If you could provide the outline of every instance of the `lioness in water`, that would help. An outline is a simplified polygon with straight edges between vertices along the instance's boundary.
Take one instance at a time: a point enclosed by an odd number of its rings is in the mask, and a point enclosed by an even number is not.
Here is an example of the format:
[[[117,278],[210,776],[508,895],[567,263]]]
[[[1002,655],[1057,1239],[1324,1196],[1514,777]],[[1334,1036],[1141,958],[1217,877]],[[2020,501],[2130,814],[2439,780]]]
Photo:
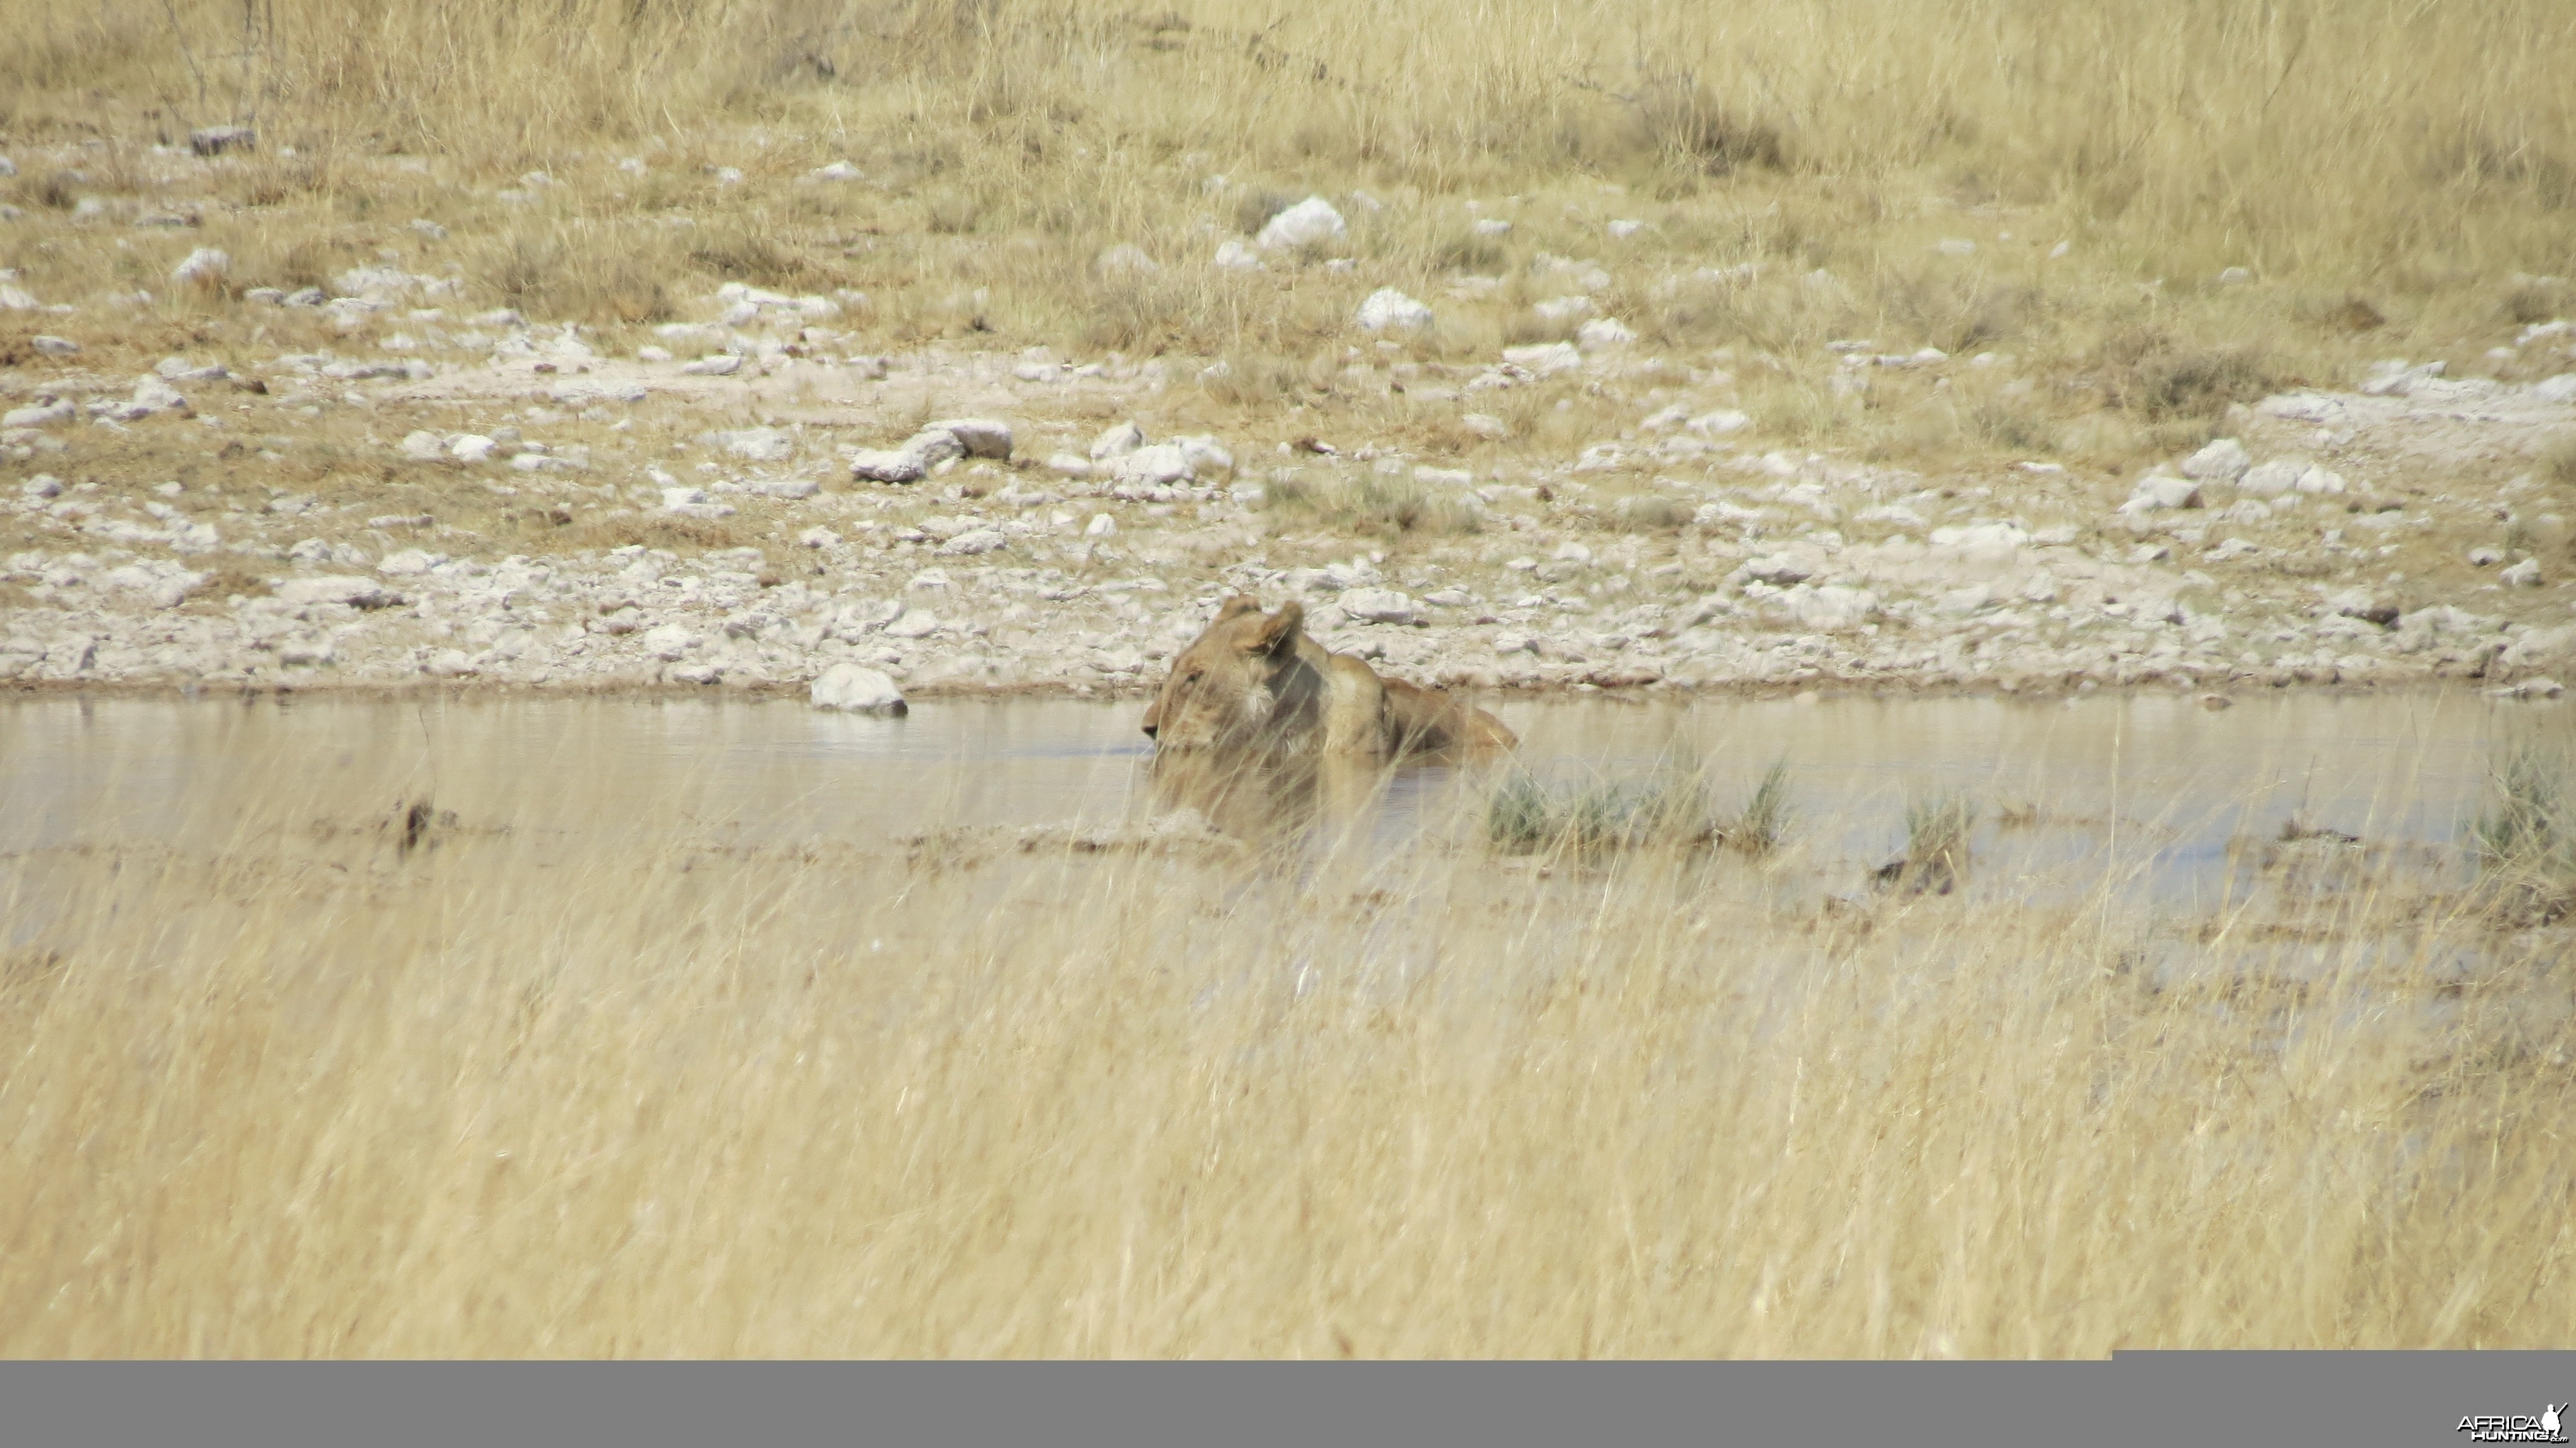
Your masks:
[[[1377,676],[1361,659],[1330,653],[1302,631],[1303,608],[1291,601],[1267,616],[1250,596],[1227,599],[1206,631],[1176,657],[1169,676],[1141,724],[1161,750],[1252,751],[1276,756],[1331,755],[1383,758],[1423,754],[1469,754],[1510,749],[1517,738],[1493,716],[1447,693]]]

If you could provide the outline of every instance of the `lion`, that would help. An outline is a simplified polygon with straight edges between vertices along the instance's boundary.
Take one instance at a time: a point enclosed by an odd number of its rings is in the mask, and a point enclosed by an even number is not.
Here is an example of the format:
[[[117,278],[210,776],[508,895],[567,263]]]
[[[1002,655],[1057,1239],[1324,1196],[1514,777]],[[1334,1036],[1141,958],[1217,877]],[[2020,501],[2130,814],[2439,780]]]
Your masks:
[[[1210,751],[1284,757],[1312,755],[1375,758],[1475,755],[1512,749],[1517,737],[1492,715],[1445,692],[1379,676],[1358,658],[1328,652],[1303,631],[1303,609],[1294,600],[1266,616],[1255,599],[1239,595],[1226,600],[1206,630],[1174,659],[1170,673],[1141,724],[1159,751]]]

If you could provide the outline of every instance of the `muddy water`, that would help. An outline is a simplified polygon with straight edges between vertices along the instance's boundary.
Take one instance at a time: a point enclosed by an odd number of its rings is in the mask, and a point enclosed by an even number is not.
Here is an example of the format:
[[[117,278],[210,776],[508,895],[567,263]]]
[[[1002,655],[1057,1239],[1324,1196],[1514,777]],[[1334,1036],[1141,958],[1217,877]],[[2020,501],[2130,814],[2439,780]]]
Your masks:
[[[875,845],[929,827],[1113,822],[1153,811],[1149,753],[1133,703],[929,701],[898,721],[823,714],[792,702],[582,701],[216,703],[46,699],[0,705],[0,851],[137,841],[214,846],[265,817],[362,816],[425,797],[465,821],[503,824],[524,837],[702,836]],[[2453,860],[2499,740],[2565,721],[2556,705],[2506,705],[2453,694],[2254,697],[2220,712],[2169,696],[2034,702],[1987,699],[1512,703],[1497,711],[1525,740],[1516,764],[1557,785],[1638,780],[1677,766],[1701,773],[1719,807],[1737,804],[1774,762],[1787,767],[1804,859],[1820,886],[1844,890],[1903,849],[1906,804],[1956,792],[1979,805],[1975,889],[2008,893],[2084,881],[2088,869],[2186,908],[2218,904],[2239,887],[2245,846],[2275,837],[2289,818]],[[1488,780],[1437,766],[1398,773],[1363,811],[1362,828],[1383,848],[1400,849],[1427,829],[1471,830]]]

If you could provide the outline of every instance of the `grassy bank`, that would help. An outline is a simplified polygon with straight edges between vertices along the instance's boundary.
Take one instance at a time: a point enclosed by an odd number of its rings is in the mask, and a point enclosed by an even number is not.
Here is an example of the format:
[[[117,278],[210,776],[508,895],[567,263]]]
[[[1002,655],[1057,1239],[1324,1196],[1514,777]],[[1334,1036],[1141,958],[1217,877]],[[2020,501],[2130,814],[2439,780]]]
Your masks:
[[[14,858],[0,1015],[0,1351],[12,1355],[2093,1355],[2133,1347],[2540,1346],[2568,1339],[2565,1020],[2526,1008],[2565,979],[2470,912],[2375,888],[2330,894],[2282,918],[2162,923],[2198,945],[2149,963],[2157,922],[2100,901],[2052,909],[1900,891],[1840,906],[1760,885],[1767,864],[1726,849],[1516,862],[1481,845],[1289,871],[1237,850],[873,854],[788,844],[631,848],[632,811],[538,829],[399,811],[378,818],[273,797],[246,801],[221,848],[87,845]],[[2462,946],[2491,952],[2466,986],[2445,965]]]

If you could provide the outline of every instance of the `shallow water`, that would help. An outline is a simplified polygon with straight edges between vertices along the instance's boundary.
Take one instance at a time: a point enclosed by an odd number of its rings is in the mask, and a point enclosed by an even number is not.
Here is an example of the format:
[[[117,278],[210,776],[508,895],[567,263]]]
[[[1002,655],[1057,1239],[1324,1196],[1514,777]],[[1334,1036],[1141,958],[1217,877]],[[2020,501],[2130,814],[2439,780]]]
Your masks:
[[[933,827],[1111,822],[1156,809],[1138,703],[929,701],[896,720],[826,714],[793,702],[582,700],[209,702],[39,699],[0,705],[0,851],[125,842],[216,846],[259,814],[360,817],[425,797],[469,823],[501,824],[524,837],[632,829],[640,846],[663,836],[868,845]],[[1987,892],[2059,891],[2102,879],[2184,908],[2216,906],[2242,887],[2244,846],[2274,838],[2291,816],[2387,847],[2419,846],[2428,869],[2452,868],[2498,741],[2564,720],[2554,706],[2498,705],[2459,692],[2374,697],[2260,696],[2215,713],[2183,698],[1729,700],[1663,705],[1586,701],[1504,703],[1497,711],[1524,739],[1515,765],[1554,783],[1642,780],[1675,765],[1702,773],[1719,808],[1736,805],[1773,762],[1787,766],[1805,863],[1828,889],[1849,888],[1903,849],[1906,802],[1959,791],[1980,805],[1974,888]],[[1470,828],[1487,780],[1436,765],[1395,773],[1360,822],[1381,849],[1401,849],[1427,829]]]

